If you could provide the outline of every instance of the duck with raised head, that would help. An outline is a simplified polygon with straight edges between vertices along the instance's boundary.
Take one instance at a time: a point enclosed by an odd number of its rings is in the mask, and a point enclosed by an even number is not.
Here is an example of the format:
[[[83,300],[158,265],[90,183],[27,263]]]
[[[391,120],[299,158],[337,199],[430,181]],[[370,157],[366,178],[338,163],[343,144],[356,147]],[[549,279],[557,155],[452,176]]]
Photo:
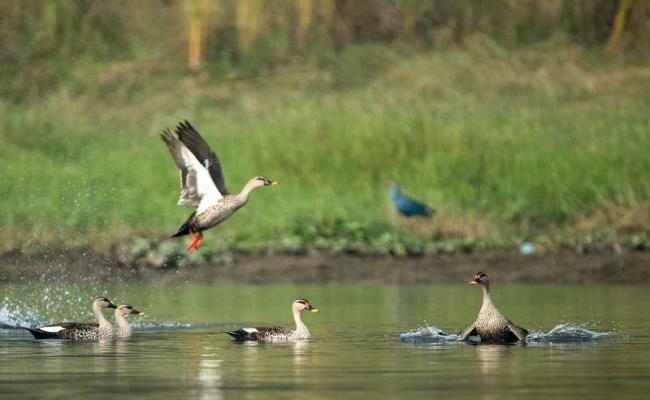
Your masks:
[[[264,177],[254,177],[247,182],[240,193],[231,195],[227,190],[221,164],[216,154],[209,146],[200,134],[187,120],[178,125],[173,134],[168,128],[161,135],[180,171],[181,183],[181,193],[177,205],[197,208],[171,237],[177,237],[187,235],[191,237],[187,250],[192,253],[199,248],[203,239],[202,232],[221,223],[248,202],[251,192],[258,187],[273,185],[278,183]]]
[[[107,297],[98,297],[92,304],[92,310],[98,323],[86,323],[66,322],[38,327],[39,328],[25,328],[37,339],[57,339],[80,340],[92,340],[109,339],[113,337],[113,328],[110,322],[103,315],[102,310],[106,308],[117,308]]]
[[[114,313],[117,324],[117,328],[115,332],[116,336],[121,337],[127,337],[131,336],[132,331],[130,326],[128,322],[125,317],[131,314],[136,315],[145,315],[137,310],[132,306],[128,304],[122,304],[117,306]]]
[[[263,326],[248,328],[242,328],[232,331],[225,332],[236,340],[234,341],[281,342],[310,339],[311,335],[308,329],[301,319],[301,313],[307,311],[318,314],[319,310],[313,307],[307,299],[298,299],[293,302],[291,307],[293,316],[296,326],[295,330],[291,330],[287,328],[278,326]]]
[[[515,324],[506,318],[496,307],[493,303],[490,297],[490,282],[486,273],[478,272],[473,279],[468,282],[471,285],[480,285],[483,289],[483,302],[476,321],[471,325],[463,330],[459,334],[461,340],[467,340],[473,336],[479,336],[482,343],[511,343],[519,341],[525,341],[528,334],[527,330]]]

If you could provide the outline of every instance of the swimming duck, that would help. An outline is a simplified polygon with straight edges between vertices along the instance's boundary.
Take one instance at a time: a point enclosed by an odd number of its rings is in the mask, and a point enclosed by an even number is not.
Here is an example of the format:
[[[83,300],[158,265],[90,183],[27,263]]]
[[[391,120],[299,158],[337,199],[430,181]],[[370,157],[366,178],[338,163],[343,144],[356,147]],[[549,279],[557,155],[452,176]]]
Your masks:
[[[233,213],[246,204],[252,191],[258,187],[274,185],[278,183],[264,177],[255,177],[249,180],[239,194],[230,195],[227,190],[221,165],[216,153],[211,150],[209,146],[198,132],[188,121],[183,121],[175,130],[175,135],[167,128],[161,135],[180,171],[181,181],[181,192],[177,205],[197,208],[172,236],[177,237],[187,235],[191,236],[187,249],[190,253],[196,251],[201,245],[203,238],[202,232],[217,225],[230,217]]]
[[[311,335],[309,331],[301,319],[301,312],[308,311],[318,314],[319,310],[313,307],[307,299],[297,299],[292,304],[292,314],[297,328],[293,331],[284,327],[274,326],[264,326],[249,328],[243,328],[233,331],[225,332],[237,341],[279,342],[309,339]]]
[[[408,217],[416,216],[427,217],[431,217],[435,211],[432,208],[414,199],[404,195],[401,193],[399,185],[395,182],[391,180],[390,185],[389,194],[392,202],[397,212],[402,215]]]
[[[490,294],[490,282],[486,273],[478,272],[471,281],[467,282],[471,285],[481,285],[483,288],[483,303],[476,320],[474,323],[459,333],[461,340],[468,340],[470,336],[480,336],[481,342],[496,343],[510,343],[525,340],[528,334],[527,330],[515,324],[503,316],[491,301]]]
[[[103,315],[102,310],[106,308],[117,308],[107,297],[98,297],[92,304],[92,310],[97,320],[98,324],[88,323],[83,323],[67,322],[43,326],[36,328],[25,328],[37,339],[58,339],[81,340],[93,340],[108,339],[113,337],[113,328],[111,324]]]
[[[116,322],[118,326],[115,334],[119,337],[129,337],[131,334],[131,328],[125,317],[130,314],[138,315],[138,314],[142,315],[144,314],[137,310],[132,306],[128,304],[123,304],[117,306],[114,313]]]

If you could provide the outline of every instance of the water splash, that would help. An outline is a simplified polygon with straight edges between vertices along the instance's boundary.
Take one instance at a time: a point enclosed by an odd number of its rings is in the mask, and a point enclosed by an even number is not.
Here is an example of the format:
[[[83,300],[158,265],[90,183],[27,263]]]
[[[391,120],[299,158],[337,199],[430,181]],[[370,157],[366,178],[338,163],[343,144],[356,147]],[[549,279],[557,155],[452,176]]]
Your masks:
[[[590,330],[578,325],[567,323],[563,323],[557,325],[547,333],[535,331],[529,333],[527,337],[527,343],[560,343],[583,342],[591,342],[606,337],[614,336],[615,331],[600,332]]]
[[[158,322],[148,321],[142,322],[130,322],[131,327],[136,330],[166,330],[181,329],[202,328],[208,326],[208,324],[197,324],[181,322],[171,321]]]
[[[456,342],[461,338],[456,334],[450,334],[439,328],[435,327],[426,326],[424,327],[419,327],[413,330],[405,332],[400,334],[400,339],[404,342],[410,343],[425,342],[436,342],[440,343],[451,342]]]
[[[4,329],[9,328],[30,327],[39,324],[40,322],[34,312],[34,311],[21,305],[15,305],[9,304],[5,301],[0,307],[0,328]]]
[[[546,333],[538,331],[534,331],[530,332],[526,339],[526,343],[535,344],[545,344],[591,342],[607,337],[615,335],[614,331],[599,332],[590,330],[576,324],[564,323],[557,325]],[[457,334],[450,334],[443,330],[436,327],[424,326],[400,334],[400,338],[403,342],[410,343],[447,343],[460,342],[460,336]]]

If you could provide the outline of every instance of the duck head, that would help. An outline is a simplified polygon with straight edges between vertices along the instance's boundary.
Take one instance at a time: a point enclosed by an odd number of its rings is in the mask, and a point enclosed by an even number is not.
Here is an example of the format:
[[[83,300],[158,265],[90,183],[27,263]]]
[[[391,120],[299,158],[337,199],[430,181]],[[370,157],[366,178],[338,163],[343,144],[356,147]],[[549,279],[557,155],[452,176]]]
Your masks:
[[[97,308],[101,309],[106,308],[116,308],[116,307],[108,298],[104,297],[97,297],[93,302],[93,308]]]
[[[479,273],[476,273],[473,279],[468,282],[468,284],[473,285],[487,285],[489,282],[487,274],[481,272],[477,272]]]
[[[319,313],[319,310],[313,307],[308,300],[304,299],[298,299],[293,302],[292,307],[293,310],[299,312],[305,311],[309,311],[313,313]]]
[[[248,186],[252,189],[259,187],[266,186],[273,186],[278,184],[280,182],[274,181],[262,176],[259,177],[255,177],[249,180],[249,181],[246,186]]]
[[[137,310],[132,306],[128,304],[123,304],[116,307],[115,314],[117,316],[126,316],[130,314],[139,315],[137,314],[144,315],[144,314]]]

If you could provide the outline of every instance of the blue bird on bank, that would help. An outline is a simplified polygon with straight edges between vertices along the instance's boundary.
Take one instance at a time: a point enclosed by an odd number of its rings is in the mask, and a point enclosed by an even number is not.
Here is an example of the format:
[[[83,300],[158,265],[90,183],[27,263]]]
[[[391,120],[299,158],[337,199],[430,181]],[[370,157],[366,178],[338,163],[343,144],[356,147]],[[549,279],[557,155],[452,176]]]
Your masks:
[[[434,209],[416,200],[402,194],[400,190],[399,185],[395,182],[391,180],[389,192],[391,200],[397,212],[406,217],[420,216],[423,217],[431,217],[435,211]]]

